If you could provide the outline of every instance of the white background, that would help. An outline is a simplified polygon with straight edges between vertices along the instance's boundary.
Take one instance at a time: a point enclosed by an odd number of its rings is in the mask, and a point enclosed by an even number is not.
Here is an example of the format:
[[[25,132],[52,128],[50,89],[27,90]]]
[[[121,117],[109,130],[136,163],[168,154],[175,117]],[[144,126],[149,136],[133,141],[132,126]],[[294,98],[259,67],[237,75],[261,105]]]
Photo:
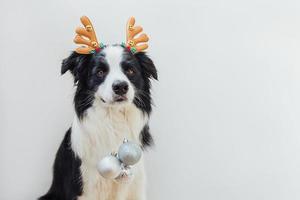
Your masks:
[[[159,82],[154,83],[153,93],[156,106],[151,119],[151,128],[157,145],[146,153],[148,181],[148,196],[150,200],[181,200],[185,199],[222,200],[290,200],[300,199],[300,105],[300,5],[298,0],[293,1],[263,0],[242,1],[238,0],[168,1],[105,1],[101,0],[87,1],[32,0],[28,1],[1,0],[0,11],[1,28],[0,35],[0,135],[0,200],[31,200],[46,192],[51,182],[51,168],[56,151],[66,130],[70,126],[74,114],[72,104],[72,80],[70,75],[60,76],[60,63],[75,47],[72,41],[75,27],[79,25],[79,17],[84,14],[90,16],[95,26],[99,39],[105,43],[118,43],[124,40],[125,34],[124,27],[128,17],[133,14],[151,37],[149,52],[156,64],[159,72]]]

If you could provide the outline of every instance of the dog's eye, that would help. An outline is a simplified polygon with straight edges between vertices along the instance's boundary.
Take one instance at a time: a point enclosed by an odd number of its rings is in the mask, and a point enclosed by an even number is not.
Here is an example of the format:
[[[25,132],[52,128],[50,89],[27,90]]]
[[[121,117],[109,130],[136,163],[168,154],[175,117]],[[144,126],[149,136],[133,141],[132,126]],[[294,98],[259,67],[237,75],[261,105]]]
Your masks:
[[[97,76],[101,78],[105,75],[105,72],[103,70],[99,70],[97,73]]]
[[[130,77],[131,76],[135,74],[135,70],[134,72],[133,68],[130,68],[126,69],[126,75],[127,73]]]

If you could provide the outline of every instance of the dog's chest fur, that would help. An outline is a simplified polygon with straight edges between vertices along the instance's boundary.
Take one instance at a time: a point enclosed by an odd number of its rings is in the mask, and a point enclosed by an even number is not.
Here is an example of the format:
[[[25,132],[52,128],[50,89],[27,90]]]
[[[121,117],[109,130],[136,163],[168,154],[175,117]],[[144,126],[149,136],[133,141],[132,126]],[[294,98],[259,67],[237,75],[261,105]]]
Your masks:
[[[140,189],[135,187],[144,187],[139,184],[143,184],[143,161],[141,160],[133,169],[134,175],[134,179],[131,184],[125,184],[117,183],[111,180],[107,180],[100,176],[96,167],[97,163],[100,159],[114,151],[117,151],[124,138],[137,143],[140,144],[139,136],[148,119],[135,105],[132,104],[125,107],[109,107],[105,108],[101,106],[94,106],[88,109],[82,121],[75,117],[72,127],[72,133],[71,138],[72,148],[76,155],[80,157],[82,163],[80,168],[82,177],[82,181],[83,195],[78,199],[83,200],[101,200],[107,199],[111,200],[128,199],[130,198],[135,199],[129,191],[139,190]],[[140,199],[143,197],[135,197]]]

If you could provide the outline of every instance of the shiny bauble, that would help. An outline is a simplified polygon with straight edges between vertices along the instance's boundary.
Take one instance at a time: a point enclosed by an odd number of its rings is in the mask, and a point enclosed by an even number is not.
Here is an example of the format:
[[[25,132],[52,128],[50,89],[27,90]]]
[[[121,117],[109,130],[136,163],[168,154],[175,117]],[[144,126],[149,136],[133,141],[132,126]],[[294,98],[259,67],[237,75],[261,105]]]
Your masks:
[[[107,155],[109,156],[105,156],[102,160],[101,159],[97,165],[98,172],[105,178],[109,179],[113,179],[119,176],[119,175],[121,171],[121,163],[119,159],[116,156],[112,155]]]
[[[140,146],[132,142],[126,141],[120,146],[120,147],[118,151],[118,156],[122,163],[124,163],[124,165],[133,165],[137,163],[140,159],[142,154],[142,150]]]

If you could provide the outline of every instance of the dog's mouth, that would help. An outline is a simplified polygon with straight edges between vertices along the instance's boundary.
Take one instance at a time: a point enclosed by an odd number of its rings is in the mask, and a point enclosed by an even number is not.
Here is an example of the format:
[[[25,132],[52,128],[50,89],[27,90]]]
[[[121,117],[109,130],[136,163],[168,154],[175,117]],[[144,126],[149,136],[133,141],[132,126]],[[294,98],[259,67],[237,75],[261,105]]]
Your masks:
[[[100,98],[103,103],[111,103],[109,104],[120,103],[125,102],[129,99],[125,96],[119,95],[117,97],[116,95],[113,99],[113,101],[109,102],[106,101],[102,98]]]
[[[117,96],[114,98],[114,102],[122,102],[127,101],[127,97],[125,96],[119,96],[121,95]]]

